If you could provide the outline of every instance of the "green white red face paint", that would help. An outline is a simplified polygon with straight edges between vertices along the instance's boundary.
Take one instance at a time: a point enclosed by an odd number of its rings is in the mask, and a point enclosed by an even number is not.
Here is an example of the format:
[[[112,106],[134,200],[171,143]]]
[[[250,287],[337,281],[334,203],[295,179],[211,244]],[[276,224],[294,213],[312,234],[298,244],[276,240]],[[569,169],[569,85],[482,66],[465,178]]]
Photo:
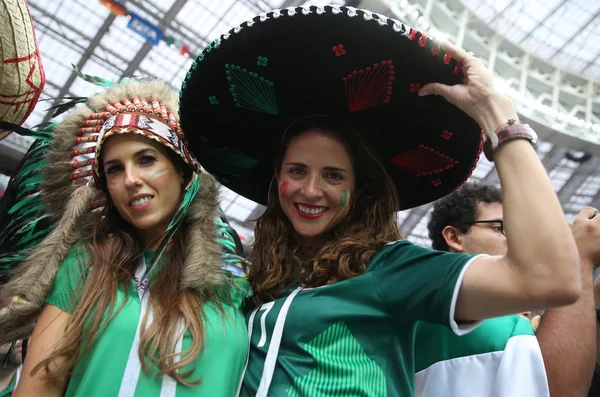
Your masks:
[[[279,193],[281,197],[285,198],[287,194],[287,190],[289,185],[289,182],[287,181],[282,181],[279,186]]]
[[[168,172],[169,171],[167,167],[160,169],[154,172],[150,175],[152,177],[150,178],[156,179],[162,176]]]
[[[350,192],[346,190],[342,190],[340,193],[340,207],[343,208],[347,206],[349,202],[350,198]]]

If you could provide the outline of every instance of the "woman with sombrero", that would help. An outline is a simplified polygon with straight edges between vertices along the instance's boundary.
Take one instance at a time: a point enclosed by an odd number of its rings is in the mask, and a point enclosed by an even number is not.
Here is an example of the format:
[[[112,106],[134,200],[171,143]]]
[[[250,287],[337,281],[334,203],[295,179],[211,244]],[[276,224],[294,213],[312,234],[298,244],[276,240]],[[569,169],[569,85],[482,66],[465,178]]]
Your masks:
[[[12,301],[6,312],[0,315],[0,344],[31,337],[16,396],[211,396],[229,396],[235,393],[247,355],[246,325],[241,306],[251,287],[246,280],[231,274],[233,248],[223,257],[219,242],[225,238],[218,229],[228,226],[221,219],[213,178],[201,171],[199,164],[189,152],[177,118],[177,94],[161,80],[129,80],[117,84],[91,97],[53,128],[52,145],[46,156],[49,165],[43,168],[42,190],[31,194],[42,196],[52,217],[58,221],[49,233],[10,274],[10,280],[0,290],[0,295]],[[13,205],[11,228],[23,222],[34,225],[38,220],[19,210],[26,202]],[[38,234],[30,232],[22,236],[24,245]],[[0,277],[9,275],[0,267]]]
[[[182,127],[198,160],[225,186],[267,207],[257,223],[249,277],[254,289],[254,310],[247,314],[250,352],[241,394],[249,396],[411,396],[413,388],[413,337],[416,320],[444,324],[458,334],[465,334],[485,318],[570,303],[579,297],[578,255],[571,233],[551,184],[533,148],[536,138],[531,128],[520,123],[512,102],[494,87],[492,77],[479,60],[450,44],[440,45],[416,30],[377,14],[338,6],[305,6],[266,13],[231,30],[199,55],[183,84],[180,110]],[[482,142],[481,129],[485,132],[484,152],[495,161],[503,189],[508,252],[498,257],[442,253],[416,246],[400,238],[394,212],[428,203],[457,189],[475,168]]]

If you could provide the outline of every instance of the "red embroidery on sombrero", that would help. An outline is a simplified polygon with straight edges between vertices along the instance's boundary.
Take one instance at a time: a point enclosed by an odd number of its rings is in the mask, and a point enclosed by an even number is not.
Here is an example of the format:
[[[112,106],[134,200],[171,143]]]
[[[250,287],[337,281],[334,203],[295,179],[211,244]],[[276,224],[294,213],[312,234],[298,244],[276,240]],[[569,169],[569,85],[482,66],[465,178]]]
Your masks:
[[[363,69],[355,70],[342,78],[345,86],[347,101],[349,110],[354,112],[389,103],[391,97],[395,73],[394,66],[391,60],[384,60],[380,63],[376,63]]]
[[[446,53],[443,58],[443,61],[445,64],[449,64],[452,58],[452,56],[448,53]]]
[[[438,186],[442,184],[440,183],[442,183],[440,179],[439,178],[437,179],[431,181],[431,182],[433,186],[437,187]]]
[[[422,85],[420,84],[409,84],[409,88],[410,92],[416,93],[417,92],[421,89]]]
[[[418,42],[421,47],[425,47],[427,43],[428,39],[428,37],[423,33],[421,33],[421,37],[419,38]]]
[[[437,56],[439,54],[440,46],[441,45],[434,44],[431,49],[431,53],[432,55]]]
[[[453,133],[447,130],[443,130],[442,134],[441,135],[442,138],[448,140],[452,137]]]
[[[15,115],[21,111],[22,116],[18,118],[20,119],[13,121],[21,123],[31,112],[35,106],[46,80],[42,66],[39,57],[39,51],[37,50],[28,55],[20,58],[5,59],[1,61],[4,64],[18,64],[33,60],[25,78],[25,83],[21,92],[6,92],[0,93],[0,104],[9,106],[14,108],[11,115]],[[19,67],[15,65],[16,69],[15,71],[18,80],[19,76]],[[4,72],[7,77],[9,74],[8,67]],[[0,140],[6,137],[0,134]]]
[[[408,36],[409,39],[412,40],[416,37],[417,33],[421,33],[414,29],[411,29],[411,30]]]
[[[336,56],[338,56],[338,57],[346,54],[346,50],[345,50],[343,45],[341,44],[337,45],[332,48]]]
[[[434,149],[424,145],[419,145],[418,147],[407,152],[401,153],[389,159],[389,162],[402,168],[418,177],[440,173],[451,168],[459,162],[448,156],[441,153]]]

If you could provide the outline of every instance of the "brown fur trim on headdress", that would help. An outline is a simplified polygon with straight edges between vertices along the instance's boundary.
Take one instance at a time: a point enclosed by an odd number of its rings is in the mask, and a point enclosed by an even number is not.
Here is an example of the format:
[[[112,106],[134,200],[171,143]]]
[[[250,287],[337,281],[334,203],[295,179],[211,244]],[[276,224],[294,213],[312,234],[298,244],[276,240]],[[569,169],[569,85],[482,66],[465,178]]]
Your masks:
[[[185,219],[186,231],[186,260],[184,268],[181,289],[195,288],[202,296],[224,283],[224,277],[221,268],[223,264],[221,258],[222,251],[217,241],[216,227],[214,221],[219,209],[217,194],[214,178],[207,174],[200,174],[200,189],[196,197],[190,206]]]

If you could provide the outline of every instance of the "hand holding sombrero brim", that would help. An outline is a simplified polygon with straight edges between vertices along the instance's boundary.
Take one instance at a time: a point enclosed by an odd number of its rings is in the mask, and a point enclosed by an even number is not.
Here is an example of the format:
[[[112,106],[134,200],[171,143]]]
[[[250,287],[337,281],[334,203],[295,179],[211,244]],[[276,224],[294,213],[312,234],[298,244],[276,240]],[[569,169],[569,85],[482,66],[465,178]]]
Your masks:
[[[464,76],[462,84],[450,85],[439,83],[432,83],[424,85],[419,92],[419,96],[438,95],[456,106],[476,121],[486,131],[494,131],[510,118],[518,119],[514,106],[508,97],[497,89],[491,72],[486,69],[481,60],[449,42],[445,42],[441,47],[455,58],[461,67]]]

